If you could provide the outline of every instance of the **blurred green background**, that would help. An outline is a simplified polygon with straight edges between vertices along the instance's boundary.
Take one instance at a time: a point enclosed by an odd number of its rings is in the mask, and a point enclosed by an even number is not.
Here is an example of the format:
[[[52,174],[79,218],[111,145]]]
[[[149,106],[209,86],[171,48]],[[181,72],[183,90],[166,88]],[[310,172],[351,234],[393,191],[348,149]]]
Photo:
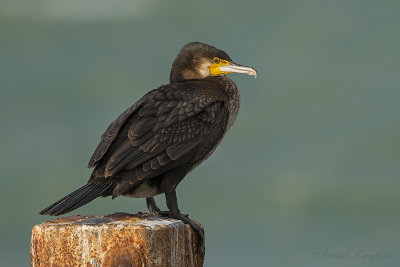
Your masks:
[[[29,266],[30,231],[33,225],[52,218],[38,215],[38,211],[84,184],[90,174],[86,164],[108,124],[146,92],[168,82],[170,66],[179,49],[188,41],[202,41],[227,51],[236,62],[255,67],[259,73],[257,80],[244,75],[229,75],[240,87],[242,99],[241,110],[236,123],[212,157],[185,178],[178,188],[178,198],[181,210],[202,223],[206,230],[206,266],[400,266],[400,229],[399,188],[400,156],[400,1],[340,0],[274,1],[170,1],[152,0],[80,1],[44,0],[28,1],[0,0],[0,76],[1,80],[0,197],[1,218],[0,237],[0,266]],[[118,211],[146,211],[144,199],[99,199],[70,214],[107,214]],[[161,195],[157,200],[164,207],[164,199]]]

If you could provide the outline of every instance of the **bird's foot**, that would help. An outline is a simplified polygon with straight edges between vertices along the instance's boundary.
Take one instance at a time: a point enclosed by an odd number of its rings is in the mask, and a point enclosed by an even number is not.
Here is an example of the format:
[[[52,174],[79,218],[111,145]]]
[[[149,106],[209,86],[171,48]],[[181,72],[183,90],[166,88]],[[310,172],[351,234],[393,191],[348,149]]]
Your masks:
[[[157,215],[155,216],[159,215],[160,212],[163,212],[156,206],[154,207],[149,207],[148,210],[149,208],[149,213],[153,215]]]
[[[179,219],[175,217],[171,211],[160,211],[159,208],[158,211],[153,212],[155,213],[150,213],[157,216],[166,217],[177,219]],[[187,218],[189,218],[189,215],[187,214],[179,214]]]
[[[204,233],[202,229],[190,219],[189,218],[187,214],[186,215],[184,214],[179,213],[171,216],[174,218],[180,220],[186,224],[190,225],[191,228],[197,233],[199,238],[196,250],[196,252],[200,250],[200,251],[204,253],[205,247],[205,242]]]
[[[150,213],[150,214],[155,215],[156,215],[160,212],[161,212],[157,205],[156,205],[155,201],[153,197],[148,197],[150,198],[146,198],[146,201],[148,209]]]
[[[154,215],[171,218],[179,220],[186,224],[187,224],[197,233],[199,238],[196,250],[197,251],[200,249],[203,253],[204,251],[204,245],[205,241],[204,234],[203,230],[195,223],[190,219],[188,214],[183,214],[170,211],[159,211],[154,214]]]

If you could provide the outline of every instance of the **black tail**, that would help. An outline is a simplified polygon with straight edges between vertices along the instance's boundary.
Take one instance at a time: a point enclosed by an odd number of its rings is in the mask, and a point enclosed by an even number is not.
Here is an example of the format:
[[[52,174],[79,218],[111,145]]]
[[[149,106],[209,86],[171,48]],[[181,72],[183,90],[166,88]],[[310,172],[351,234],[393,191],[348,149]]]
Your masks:
[[[41,211],[40,214],[45,215],[54,215],[56,216],[67,213],[76,209],[88,203],[98,197],[104,195],[113,185],[114,184],[106,183],[102,184],[88,183],[70,194],[64,197],[48,207]]]

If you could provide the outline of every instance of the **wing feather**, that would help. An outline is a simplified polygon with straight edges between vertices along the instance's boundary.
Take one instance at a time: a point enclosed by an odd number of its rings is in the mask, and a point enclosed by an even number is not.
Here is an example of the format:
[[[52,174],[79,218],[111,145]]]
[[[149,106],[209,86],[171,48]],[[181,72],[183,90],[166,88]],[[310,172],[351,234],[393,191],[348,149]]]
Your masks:
[[[89,162],[89,166],[97,165],[95,171],[97,180],[99,176],[99,171],[104,172],[104,177],[118,177],[122,183],[123,180],[133,183],[159,175],[182,163],[197,160],[193,155],[202,156],[205,149],[204,145],[214,138],[222,137],[226,124],[227,119],[229,115],[225,103],[225,95],[214,85],[205,86],[204,84],[194,82],[177,85],[163,86],[142,98],[139,102],[123,113],[116,121],[112,123],[103,135],[101,142]]]
[[[157,89],[154,89],[145,95],[137,102],[132,106],[126,110],[113,122],[109,126],[106,130],[101,136],[101,140],[91,157],[88,164],[88,168],[94,167],[102,158],[114,140],[117,136],[121,128],[129,117],[150,98],[155,94]]]

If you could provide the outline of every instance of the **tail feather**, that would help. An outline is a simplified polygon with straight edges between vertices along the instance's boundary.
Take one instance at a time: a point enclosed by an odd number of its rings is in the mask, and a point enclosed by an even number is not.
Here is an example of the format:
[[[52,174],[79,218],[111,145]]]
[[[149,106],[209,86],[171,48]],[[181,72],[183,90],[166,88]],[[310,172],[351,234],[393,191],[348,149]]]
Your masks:
[[[98,197],[104,195],[108,189],[109,190],[114,184],[106,183],[102,184],[88,183],[75,191],[64,197],[59,200],[51,205],[40,212],[40,214],[45,215],[54,215],[56,216],[67,213],[76,209],[88,203]]]
[[[99,191],[95,191],[91,190],[87,194],[83,195],[80,195],[76,197],[69,202],[69,204],[64,207],[60,207],[56,212],[59,214],[62,214],[67,213],[76,209],[88,203],[98,197],[102,195],[104,191],[99,188]],[[108,187],[103,188],[107,190]]]
[[[73,210],[74,209],[70,209],[77,204],[82,202],[89,197],[92,197],[90,201],[94,199],[99,196],[98,193],[99,190],[97,190],[90,184],[88,184],[75,191],[75,195],[74,192],[66,199],[62,202],[56,205],[58,206],[53,207],[51,212],[55,214],[53,215],[58,215],[68,213],[68,212]],[[77,208],[83,205],[88,203],[89,201],[76,207]],[[83,190],[78,192],[77,191],[81,189],[83,188]],[[95,185],[98,186],[100,185]]]
[[[40,214],[45,215],[43,214],[48,214],[47,212],[56,208],[59,204],[67,199],[73,198],[75,196],[79,196],[79,192],[80,194],[83,190],[87,189],[88,185],[87,183],[86,185],[85,185],[71,193],[66,196],[62,198],[45,209],[40,212]]]

